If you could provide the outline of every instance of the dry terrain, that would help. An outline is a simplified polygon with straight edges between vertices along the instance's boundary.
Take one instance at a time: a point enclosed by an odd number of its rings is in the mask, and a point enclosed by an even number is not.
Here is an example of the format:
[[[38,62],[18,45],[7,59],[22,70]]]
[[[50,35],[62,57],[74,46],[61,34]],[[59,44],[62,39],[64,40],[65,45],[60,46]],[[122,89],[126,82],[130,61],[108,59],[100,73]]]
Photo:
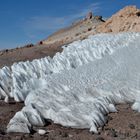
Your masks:
[[[23,103],[18,103],[12,102],[8,104],[4,103],[5,102],[0,101],[0,123],[1,121],[0,130],[0,140],[133,140],[140,139],[140,113],[131,110],[130,105],[128,104],[117,105],[118,112],[116,113],[110,113],[108,116],[108,123],[102,128],[100,128],[100,130],[99,134],[94,134],[90,133],[87,129],[75,129],[63,127],[60,125],[54,124],[52,121],[46,122],[46,126],[40,128],[38,127],[33,127],[34,131],[30,134],[15,133],[11,133],[7,134],[6,132],[6,128],[7,124],[11,118],[15,113],[23,107]],[[40,135],[37,133],[37,129],[43,129],[48,131],[45,135]]]

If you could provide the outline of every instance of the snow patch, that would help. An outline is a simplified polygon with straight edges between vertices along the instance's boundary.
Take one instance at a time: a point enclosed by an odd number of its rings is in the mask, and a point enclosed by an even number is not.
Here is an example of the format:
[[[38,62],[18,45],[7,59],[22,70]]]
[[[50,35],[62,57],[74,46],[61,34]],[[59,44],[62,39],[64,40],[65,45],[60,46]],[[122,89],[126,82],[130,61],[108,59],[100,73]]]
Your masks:
[[[8,97],[12,97],[17,101],[25,101],[25,107],[14,116],[10,121],[7,127],[7,132],[20,132],[29,133],[32,125],[43,126],[46,119],[50,119],[54,121],[54,123],[58,123],[65,126],[76,128],[87,128],[96,133],[98,133],[98,128],[107,122],[106,114],[117,111],[114,105],[117,103],[130,102],[135,102],[132,108],[135,110],[139,111],[140,105],[139,103],[140,99],[140,73],[139,75],[140,68],[139,64],[140,54],[140,33],[120,33],[118,34],[101,34],[89,37],[89,38],[82,41],[77,41],[72,43],[66,47],[63,46],[64,49],[62,53],[57,53],[52,60],[50,57],[48,57],[32,61],[22,62],[13,64],[11,68],[5,67],[0,70],[0,97],[5,98],[6,102]]]

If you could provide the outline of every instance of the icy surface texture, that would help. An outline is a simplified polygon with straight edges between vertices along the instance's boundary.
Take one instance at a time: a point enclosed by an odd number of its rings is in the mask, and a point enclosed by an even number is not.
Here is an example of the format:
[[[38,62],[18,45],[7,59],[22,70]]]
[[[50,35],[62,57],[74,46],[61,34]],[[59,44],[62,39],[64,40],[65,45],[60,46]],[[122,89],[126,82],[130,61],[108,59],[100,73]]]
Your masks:
[[[6,67],[1,70],[0,77],[7,79],[5,80],[1,79],[1,98],[13,97],[17,101],[25,101],[25,107],[12,118],[7,127],[7,132],[20,132],[29,133],[32,125],[44,126],[46,119],[50,119],[57,123],[61,124],[64,126],[68,126],[76,128],[87,128],[96,133],[98,127],[103,126],[106,122],[106,114],[110,112],[116,112],[115,105],[116,103],[129,102],[134,102],[132,108],[135,110],[140,111],[140,67],[139,63],[140,57],[140,33],[120,33],[115,35],[107,34],[102,34],[91,36],[85,40],[75,42],[67,46],[61,54],[57,53],[52,59],[48,57],[30,62],[22,62],[14,64],[10,69]]]
[[[51,75],[53,73],[60,73],[64,70],[68,70],[72,68],[75,69],[80,66],[96,60],[96,59],[100,59],[106,55],[110,55],[115,51],[120,48],[126,47],[127,46],[133,41],[137,38],[139,38],[139,34],[137,33],[128,33],[125,35],[121,34],[115,35],[109,35],[101,34],[93,36],[90,36],[89,38],[82,41],[77,41],[67,46],[61,54],[59,53],[56,54],[53,59],[49,57],[44,58],[30,62],[29,61],[25,62],[15,63],[11,68],[11,72],[9,68],[5,67],[0,71],[0,78],[2,79],[0,82],[2,92],[0,92],[0,96],[3,96],[0,98],[9,97],[7,96],[14,97],[16,101],[24,101],[30,90],[36,89],[36,88],[41,86],[39,85],[43,83],[39,83],[38,80],[40,78],[42,78],[47,75]],[[37,78],[37,82],[35,82],[36,80]],[[6,83],[9,82],[8,84]]]

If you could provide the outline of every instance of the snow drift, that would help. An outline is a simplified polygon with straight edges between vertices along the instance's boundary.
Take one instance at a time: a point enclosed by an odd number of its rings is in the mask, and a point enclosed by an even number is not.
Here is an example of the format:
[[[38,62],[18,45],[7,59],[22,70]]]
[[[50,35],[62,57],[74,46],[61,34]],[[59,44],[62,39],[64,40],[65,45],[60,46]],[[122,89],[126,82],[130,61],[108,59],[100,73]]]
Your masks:
[[[114,104],[125,102],[134,102],[132,108],[135,110],[140,111],[140,73],[139,75],[140,67],[139,63],[140,55],[140,33],[120,33],[115,35],[111,34],[101,34],[89,37],[89,38],[82,41],[77,41],[72,43],[66,47],[63,46],[64,49],[62,53],[57,53],[52,60],[50,57],[48,57],[30,62],[24,62],[16,63],[9,68],[5,67],[0,70],[0,97],[5,99],[7,102],[9,97],[13,97],[17,101],[25,101],[25,106],[21,111],[17,112],[13,118],[10,121],[7,127],[7,132],[20,132],[29,133],[31,129],[32,125],[43,126],[48,118],[56,123],[75,128],[89,128],[90,131],[97,132],[97,128],[104,125],[106,122],[106,115],[110,112],[116,112]]]

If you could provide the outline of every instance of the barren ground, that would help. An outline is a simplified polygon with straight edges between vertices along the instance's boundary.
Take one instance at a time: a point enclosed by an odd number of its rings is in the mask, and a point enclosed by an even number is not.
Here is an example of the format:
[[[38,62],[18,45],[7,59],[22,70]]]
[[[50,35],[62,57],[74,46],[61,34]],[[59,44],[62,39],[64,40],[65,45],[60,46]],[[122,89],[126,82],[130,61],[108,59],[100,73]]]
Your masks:
[[[0,101],[0,128],[0,140],[131,140],[140,139],[140,113],[131,110],[130,105],[128,104],[117,105],[118,113],[110,113],[108,116],[108,123],[101,129],[99,134],[94,134],[90,133],[87,129],[75,129],[63,127],[60,125],[54,124],[53,122],[49,122],[43,127],[40,128],[48,131],[46,134],[42,136],[40,135],[36,132],[39,127],[33,127],[34,131],[30,134],[15,133],[11,133],[7,134],[6,131],[6,127],[9,121],[14,115],[14,114],[22,108],[24,104],[22,103],[17,103],[13,102],[8,104],[3,102],[4,101]]]

